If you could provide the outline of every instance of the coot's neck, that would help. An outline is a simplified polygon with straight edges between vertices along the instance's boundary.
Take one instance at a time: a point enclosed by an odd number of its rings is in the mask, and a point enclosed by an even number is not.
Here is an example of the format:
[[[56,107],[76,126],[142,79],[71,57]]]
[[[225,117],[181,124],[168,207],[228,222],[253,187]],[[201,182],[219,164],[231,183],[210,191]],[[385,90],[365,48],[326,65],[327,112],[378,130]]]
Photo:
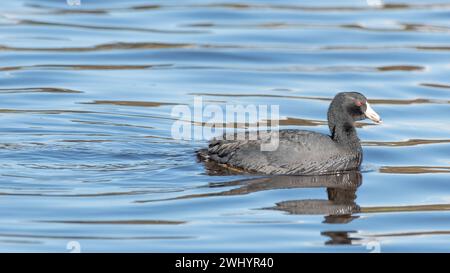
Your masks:
[[[332,139],[336,142],[352,150],[359,151],[361,150],[361,146],[360,141],[357,135],[356,129],[354,125],[353,119],[352,121],[350,117],[347,119],[338,121],[336,124],[331,124],[330,128],[331,134]]]

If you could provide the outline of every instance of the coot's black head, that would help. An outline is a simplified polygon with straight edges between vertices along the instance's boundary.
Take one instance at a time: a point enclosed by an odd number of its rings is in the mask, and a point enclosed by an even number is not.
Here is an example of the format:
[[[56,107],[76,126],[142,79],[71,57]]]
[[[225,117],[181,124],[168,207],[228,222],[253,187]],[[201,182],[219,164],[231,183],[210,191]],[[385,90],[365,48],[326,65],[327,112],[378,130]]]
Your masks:
[[[380,116],[373,110],[371,106],[368,102],[366,97],[360,93],[356,92],[343,92],[337,94],[332,101],[329,108],[328,113],[328,119],[330,130],[333,130],[333,126],[342,125],[350,122],[352,125],[354,121],[362,120],[368,118],[378,124],[382,122]]]

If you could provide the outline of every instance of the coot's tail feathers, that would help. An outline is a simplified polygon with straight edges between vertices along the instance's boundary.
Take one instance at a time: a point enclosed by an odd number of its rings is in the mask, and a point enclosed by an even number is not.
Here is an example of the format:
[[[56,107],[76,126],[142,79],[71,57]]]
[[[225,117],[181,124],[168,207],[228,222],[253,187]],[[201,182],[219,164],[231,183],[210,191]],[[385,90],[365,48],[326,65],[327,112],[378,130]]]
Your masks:
[[[223,140],[215,138],[209,141],[208,148],[204,148],[196,151],[196,153],[199,158],[203,160],[207,160],[212,157],[211,156],[211,155],[216,153],[214,152],[215,146],[220,146],[223,142]]]
[[[199,158],[199,159],[203,160],[207,160],[209,157],[208,153],[208,149],[206,148],[198,150],[197,149],[196,153]]]

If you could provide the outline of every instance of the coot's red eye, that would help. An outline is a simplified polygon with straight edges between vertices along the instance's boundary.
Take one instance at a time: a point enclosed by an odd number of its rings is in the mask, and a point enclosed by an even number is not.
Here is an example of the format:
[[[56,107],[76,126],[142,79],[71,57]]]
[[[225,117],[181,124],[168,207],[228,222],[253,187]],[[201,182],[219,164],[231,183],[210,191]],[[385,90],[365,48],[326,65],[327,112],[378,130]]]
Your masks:
[[[355,103],[359,108],[363,103],[361,101],[357,100],[356,99]]]

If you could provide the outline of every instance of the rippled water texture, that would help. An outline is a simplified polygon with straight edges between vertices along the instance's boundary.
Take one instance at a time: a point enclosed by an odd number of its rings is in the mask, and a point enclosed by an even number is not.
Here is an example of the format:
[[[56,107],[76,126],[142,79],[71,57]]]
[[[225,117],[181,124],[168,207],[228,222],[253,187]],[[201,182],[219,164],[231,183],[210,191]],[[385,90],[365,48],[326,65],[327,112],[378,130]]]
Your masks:
[[[65,0],[19,0],[1,2],[0,22],[0,251],[45,251],[66,252],[69,241],[79,242],[82,251],[128,251],[173,252],[177,251],[368,252],[375,244],[382,251],[450,251],[450,107],[450,1],[387,1],[384,6],[369,6],[364,0],[328,1],[230,1],[194,0],[172,1],[81,1],[81,6],[69,6]],[[175,104],[193,105],[194,95],[201,95],[205,103],[226,104],[279,104],[282,128],[300,128],[327,133],[326,112],[331,98],[339,91],[360,91],[369,98],[373,107],[385,120],[380,127],[366,121],[359,124],[358,132],[364,146],[364,160],[361,173],[318,177],[261,177],[249,175],[213,175],[196,159],[195,150],[205,146],[207,141],[179,141],[171,139],[170,128],[175,120],[170,113]]]

